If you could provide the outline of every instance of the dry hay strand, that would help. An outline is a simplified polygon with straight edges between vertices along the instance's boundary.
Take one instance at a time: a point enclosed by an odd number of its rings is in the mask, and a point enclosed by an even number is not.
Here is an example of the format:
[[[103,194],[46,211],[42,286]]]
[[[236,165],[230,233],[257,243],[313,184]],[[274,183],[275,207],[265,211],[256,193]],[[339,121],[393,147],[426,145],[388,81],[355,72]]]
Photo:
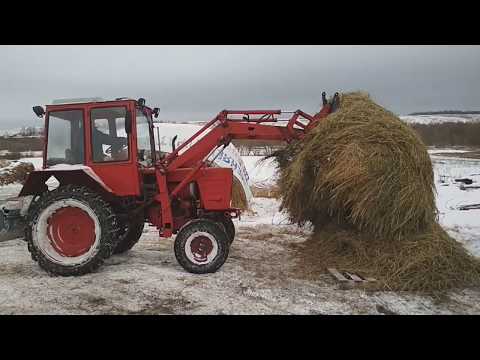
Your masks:
[[[294,276],[309,279],[315,279],[329,267],[358,274],[364,277],[374,277],[378,282],[371,283],[368,288],[372,290],[385,290],[423,292],[435,294],[446,290],[476,286],[480,285],[480,263],[478,259],[469,254],[462,245],[452,238],[436,223],[426,232],[408,237],[400,241],[370,238],[366,235],[351,228],[341,227],[332,223],[317,232],[297,249],[297,258]]]
[[[421,231],[429,226],[436,218],[433,169],[427,149],[415,132],[393,114],[373,102],[368,95],[361,93],[342,94],[339,110],[320,121],[318,125],[304,140],[279,151],[275,155],[281,174],[279,182],[282,199],[282,208],[288,210],[292,220],[300,224],[310,221],[316,226],[321,225],[334,219],[352,224],[358,229],[380,238],[394,238]]]
[[[29,163],[20,162],[20,163],[9,165],[9,167],[3,170],[0,174],[0,186],[2,186],[14,183],[19,183],[23,184],[26,180],[28,174],[35,170],[33,164]]]
[[[237,208],[244,210],[248,210],[248,202],[246,196],[246,195],[240,182],[236,177],[233,178],[232,191],[232,207]]]
[[[366,93],[350,93],[341,96],[339,110],[321,120],[317,127],[301,141],[290,145],[274,154],[280,171],[279,185],[282,198],[281,208],[288,211],[291,220],[301,225],[308,222],[314,224],[314,234],[299,251],[299,261],[296,269],[299,275],[316,277],[329,266],[380,280],[378,284],[379,289],[419,291],[437,291],[480,284],[480,261],[468,254],[461,244],[452,239],[437,223],[433,169],[427,149],[415,132],[393,114],[373,102]]]

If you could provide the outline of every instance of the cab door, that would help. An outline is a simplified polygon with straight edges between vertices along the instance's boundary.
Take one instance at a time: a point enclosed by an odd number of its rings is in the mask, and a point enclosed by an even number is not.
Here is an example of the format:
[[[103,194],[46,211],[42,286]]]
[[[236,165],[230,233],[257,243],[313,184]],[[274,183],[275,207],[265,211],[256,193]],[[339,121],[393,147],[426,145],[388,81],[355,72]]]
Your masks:
[[[87,155],[86,163],[117,196],[140,196],[140,181],[137,166],[137,158],[136,143],[134,138],[135,110],[135,105],[133,101],[116,101],[88,105],[86,113],[86,121],[87,127],[86,131]],[[130,117],[131,125],[129,130],[127,117]]]

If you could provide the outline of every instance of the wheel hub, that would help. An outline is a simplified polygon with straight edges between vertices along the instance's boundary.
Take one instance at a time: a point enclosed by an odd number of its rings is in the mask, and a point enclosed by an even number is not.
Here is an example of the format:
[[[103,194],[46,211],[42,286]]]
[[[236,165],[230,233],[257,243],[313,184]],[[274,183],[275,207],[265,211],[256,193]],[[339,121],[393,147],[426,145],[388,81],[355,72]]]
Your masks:
[[[200,263],[208,261],[208,255],[213,251],[213,246],[212,242],[208,237],[204,236],[198,236],[192,240],[190,245],[190,249],[195,260]]]
[[[48,220],[47,235],[53,248],[60,254],[67,257],[76,257],[87,253],[95,241],[95,223],[88,213],[76,207],[64,207],[52,214]]]

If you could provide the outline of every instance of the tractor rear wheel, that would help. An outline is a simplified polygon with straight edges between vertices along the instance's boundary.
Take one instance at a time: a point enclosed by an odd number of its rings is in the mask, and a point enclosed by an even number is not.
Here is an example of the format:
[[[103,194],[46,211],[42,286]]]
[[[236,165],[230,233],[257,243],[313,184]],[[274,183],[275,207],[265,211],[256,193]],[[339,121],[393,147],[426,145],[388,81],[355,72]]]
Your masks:
[[[28,249],[41,268],[54,275],[69,276],[82,275],[94,271],[103,264],[104,260],[112,255],[119,230],[116,218],[109,204],[91,190],[81,186],[68,185],[60,187],[53,191],[45,192],[29,209],[25,236],[28,244]]]
[[[196,219],[189,222],[181,228],[175,239],[174,250],[176,258],[180,265],[189,272],[198,274],[211,273],[217,271],[225,262],[228,257],[229,249],[229,242],[228,237],[221,225],[212,220],[203,218],[204,219]]]
[[[137,243],[141,237],[143,232],[144,226],[144,220],[140,219],[128,224],[123,225],[121,231],[122,235],[119,236],[119,241],[114,250],[114,254],[120,254],[130,250]]]

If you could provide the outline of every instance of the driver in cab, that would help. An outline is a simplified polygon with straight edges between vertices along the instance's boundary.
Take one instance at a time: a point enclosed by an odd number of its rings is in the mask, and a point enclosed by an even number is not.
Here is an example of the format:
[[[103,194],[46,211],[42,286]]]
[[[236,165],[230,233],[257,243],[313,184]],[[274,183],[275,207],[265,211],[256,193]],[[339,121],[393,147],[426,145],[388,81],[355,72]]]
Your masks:
[[[128,142],[126,137],[121,137],[113,136],[104,132],[98,128],[98,124],[94,123],[94,126],[92,132],[92,145],[93,158],[95,162],[120,161],[124,161],[128,160]]]

